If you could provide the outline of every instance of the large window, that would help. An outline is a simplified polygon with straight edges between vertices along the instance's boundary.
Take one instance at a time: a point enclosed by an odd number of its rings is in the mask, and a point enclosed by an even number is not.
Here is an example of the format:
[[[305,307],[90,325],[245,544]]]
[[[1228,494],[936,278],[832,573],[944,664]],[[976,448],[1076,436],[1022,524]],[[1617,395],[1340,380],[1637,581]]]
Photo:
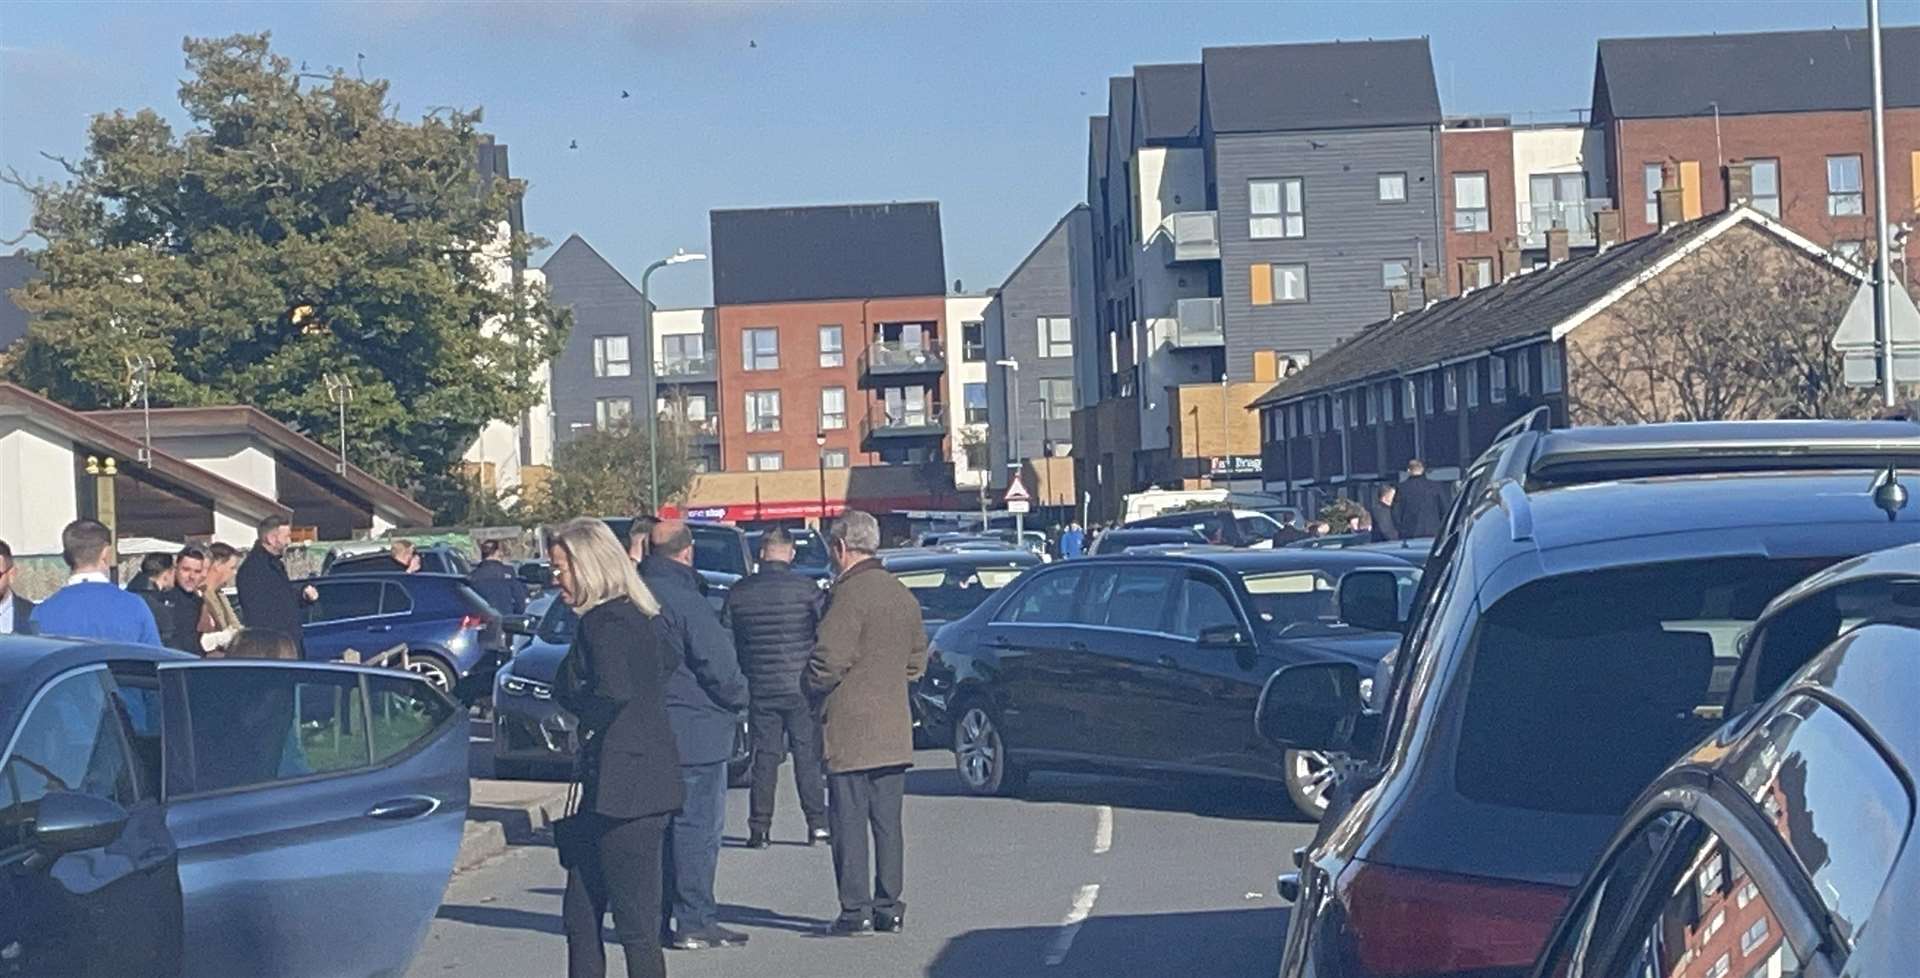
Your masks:
[[[1068,317],[1040,317],[1037,322],[1038,328],[1038,344],[1039,356],[1043,358],[1063,358],[1072,356],[1072,320]]]
[[[1837,155],[1827,157],[1828,213],[1833,216],[1850,216],[1863,214],[1863,199],[1861,165],[1861,155]]]
[[[1410,272],[1411,262],[1406,259],[1393,259],[1381,263],[1381,287],[1386,290],[1401,289],[1410,289]]]
[[[844,429],[847,425],[846,391],[844,387],[822,388],[820,395],[820,431]]]
[[[1300,178],[1249,180],[1249,236],[1254,239],[1275,238],[1296,238],[1304,236],[1304,181]]]
[[[777,328],[747,328],[742,332],[743,371],[767,371],[779,369],[778,338]]]
[[[687,374],[710,368],[706,355],[705,345],[706,337],[701,334],[675,334],[662,336],[662,370],[666,375]]]
[[[372,763],[359,674],[285,669],[191,669],[184,674],[190,721],[193,791],[215,791],[363,768]]]
[[[823,467],[839,469],[848,467],[848,451],[842,447],[832,449],[824,449],[821,461]]]
[[[965,414],[965,422],[969,424],[986,424],[989,419],[988,385],[983,383],[968,383],[963,386],[963,395]]]
[[[1049,378],[1040,380],[1040,395],[1043,401],[1047,419],[1057,421],[1070,421],[1074,402],[1073,385],[1071,379],[1057,378]]]
[[[1561,392],[1564,383],[1563,364],[1560,349],[1557,344],[1549,343],[1542,347],[1542,391],[1549,394]]]
[[[631,366],[629,354],[629,337],[622,335],[595,336],[593,341],[594,375],[601,378],[616,377],[627,377],[631,375]]]
[[[972,320],[962,322],[963,362],[984,362],[986,357],[985,326],[983,321]]]
[[[1490,286],[1493,282],[1493,262],[1491,258],[1464,258],[1459,262],[1460,278],[1460,286],[1462,291]]]
[[[1643,178],[1645,217],[1647,223],[1657,228],[1661,223],[1659,209],[1659,192],[1663,186],[1664,176],[1663,164],[1655,162],[1643,164]]]
[[[1403,172],[1389,172],[1377,174],[1377,201],[1389,203],[1401,203],[1406,201],[1407,183],[1407,174]]]
[[[1779,218],[1781,214],[1781,197],[1779,160],[1770,158],[1749,160],[1751,171],[1751,203],[1753,207],[1775,218]]]
[[[747,455],[747,470],[751,472],[764,472],[779,471],[783,464],[783,453],[777,452],[754,452]]]
[[[841,325],[821,325],[818,330],[819,346],[819,367],[839,367],[844,365],[843,329]]]
[[[1506,401],[1508,392],[1508,377],[1507,360],[1504,355],[1496,354],[1489,360],[1490,374],[1490,398],[1493,403],[1502,403]],[[1518,355],[1523,361],[1526,354],[1522,351]]]
[[[1546,230],[1553,228],[1565,228],[1575,235],[1585,234],[1589,230],[1585,206],[1587,191],[1587,178],[1584,172],[1534,174],[1529,177],[1530,209],[1530,237],[1543,239]]]
[[[746,420],[746,431],[751,432],[773,432],[781,430],[781,416],[780,391],[750,391],[745,394]]]
[[[609,397],[596,399],[596,428],[603,431],[626,426],[630,423],[633,410],[633,401],[631,397]]]
[[[1454,173],[1454,230],[1466,232],[1484,232],[1490,230],[1488,176],[1487,172]]]
[[[1443,368],[1445,409],[1450,412],[1457,410],[1459,402],[1459,376],[1456,370],[1451,368]]]

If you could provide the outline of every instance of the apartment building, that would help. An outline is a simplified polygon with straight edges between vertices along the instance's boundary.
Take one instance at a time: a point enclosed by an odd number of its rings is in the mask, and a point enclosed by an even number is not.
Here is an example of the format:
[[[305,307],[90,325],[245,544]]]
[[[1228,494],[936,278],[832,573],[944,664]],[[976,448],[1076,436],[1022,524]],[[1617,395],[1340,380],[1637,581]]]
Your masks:
[[[948,434],[956,489],[981,490],[987,485],[988,472],[989,408],[986,311],[992,295],[984,293],[965,293],[957,291],[946,298],[946,319],[947,403],[954,408],[948,412]]]
[[[708,307],[655,309],[652,318],[653,358],[659,416],[667,424],[665,437],[679,440],[698,472],[722,471],[723,466],[720,419],[724,408],[720,395],[714,309]]]
[[[554,303],[572,310],[573,326],[563,350],[550,364],[554,436],[562,442],[580,432],[632,423],[637,406],[645,405],[645,376],[641,334],[644,323],[644,298],[631,282],[578,234],[570,235],[542,266]]]
[[[1016,466],[1036,472],[1026,487],[1040,500],[1062,500],[1069,506],[1074,499],[1068,465],[1032,464],[1032,460],[1067,458],[1072,450],[1072,415],[1077,402],[1074,386],[1075,332],[1073,314],[1074,275],[1092,276],[1092,267],[1074,261],[1072,256],[1092,250],[1089,208],[1079,204],[1061,216],[993,294],[985,310],[987,378],[988,484],[995,489],[1005,489]],[[1036,485],[1042,479],[1066,485]]]
[[[1490,285],[1517,271],[1592,252],[1597,242],[1596,214],[1613,209],[1607,188],[1604,132],[1586,124],[1515,124],[1506,116],[1449,117],[1440,133],[1441,188],[1444,204],[1445,289],[1450,295]],[[1621,235],[1616,227],[1610,232],[1616,241]]]
[[[914,202],[713,211],[710,215],[718,387],[728,402],[720,412],[721,459],[726,470],[754,472],[904,463],[945,463],[948,457],[945,269],[938,203]]]

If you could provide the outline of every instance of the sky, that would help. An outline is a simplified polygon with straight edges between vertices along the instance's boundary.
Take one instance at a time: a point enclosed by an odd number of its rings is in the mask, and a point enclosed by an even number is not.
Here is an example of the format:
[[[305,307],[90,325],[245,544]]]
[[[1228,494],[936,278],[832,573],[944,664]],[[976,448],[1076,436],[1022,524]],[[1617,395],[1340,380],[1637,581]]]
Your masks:
[[[948,276],[974,292],[998,285],[1067,209],[1084,198],[1088,117],[1106,112],[1105,79],[1143,63],[1196,62],[1203,46],[1429,36],[1444,111],[1559,120],[1588,105],[1598,37],[1865,26],[1864,0],[1511,0],[1284,2],[704,2],[624,4],[521,0],[487,2],[51,3],[0,3],[0,165],[40,179],[59,175],[42,153],[79,156],[92,114],[151,107],[180,122],[181,39],[270,30],[277,51],[295,60],[388,78],[402,117],[446,105],[483,108],[484,128],[510,147],[512,174],[528,182],[527,227],[554,246],[577,232],[631,278],[673,250],[705,251],[710,208],[933,199],[941,202]],[[653,277],[661,306],[706,304],[711,294],[706,265],[679,265]],[[0,187],[0,240],[15,238],[29,218],[23,194]],[[1920,0],[1882,0],[1887,25],[1920,24]]]

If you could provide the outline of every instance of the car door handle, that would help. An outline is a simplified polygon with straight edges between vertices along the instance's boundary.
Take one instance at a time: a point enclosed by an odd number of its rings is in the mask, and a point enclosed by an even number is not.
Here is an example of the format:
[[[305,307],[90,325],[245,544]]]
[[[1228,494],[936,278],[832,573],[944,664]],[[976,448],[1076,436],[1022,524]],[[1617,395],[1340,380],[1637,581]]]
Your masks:
[[[440,800],[425,796],[406,796],[379,803],[367,811],[367,817],[386,820],[405,820],[423,817],[432,813],[440,807]]]
[[[385,624],[369,625],[366,630],[372,633],[383,633],[391,631],[392,626]]]

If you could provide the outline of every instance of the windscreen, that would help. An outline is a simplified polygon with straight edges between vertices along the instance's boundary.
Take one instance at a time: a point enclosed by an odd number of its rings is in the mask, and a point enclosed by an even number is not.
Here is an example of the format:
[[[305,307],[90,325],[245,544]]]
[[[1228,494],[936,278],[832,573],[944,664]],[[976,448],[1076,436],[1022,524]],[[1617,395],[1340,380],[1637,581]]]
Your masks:
[[[1332,573],[1322,570],[1291,570],[1244,574],[1242,580],[1250,598],[1251,610],[1259,623],[1283,634],[1309,623],[1329,625],[1339,624],[1338,580]],[[1392,571],[1398,578],[1402,612],[1406,611],[1419,580],[1419,572],[1410,568],[1381,568]]]
[[[742,542],[733,529],[712,529],[694,528],[694,564],[697,569],[743,576],[749,572],[742,551]]]
[[[951,621],[969,614],[996,591],[1018,577],[1024,567],[950,567],[925,569],[896,573],[896,578],[911,591],[920,604],[924,620]]]

